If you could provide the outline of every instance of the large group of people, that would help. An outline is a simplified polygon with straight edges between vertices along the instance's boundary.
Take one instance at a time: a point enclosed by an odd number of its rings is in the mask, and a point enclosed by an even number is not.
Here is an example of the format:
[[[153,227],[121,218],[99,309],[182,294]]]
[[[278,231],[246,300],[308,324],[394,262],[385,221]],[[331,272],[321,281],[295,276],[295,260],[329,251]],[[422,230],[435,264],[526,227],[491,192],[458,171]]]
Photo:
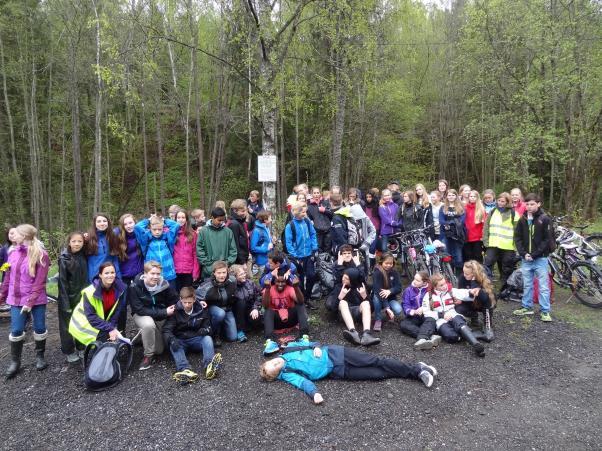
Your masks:
[[[79,362],[88,343],[123,339],[129,315],[141,338],[144,353],[139,370],[151,368],[157,356],[168,350],[175,364],[174,378],[182,383],[196,381],[201,371],[191,366],[185,352],[202,353],[202,375],[211,380],[220,372],[222,341],[245,342],[250,331],[263,327],[266,357],[281,351],[282,355],[263,364],[260,373],[265,380],[282,379],[305,391],[317,404],[323,399],[311,381],[327,376],[350,379],[415,378],[430,386],[438,371],[421,362],[411,366],[344,347],[324,346],[310,341],[309,311],[320,307],[313,286],[318,283],[316,261],[330,254],[334,283],[323,304],[334,320],[344,323],[343,337],[353,345],[367,347],[381,343],[378,334],[385,324],[398,324],[400,332],[415,339],[414,348],[426,351],[442,343],[468,342],[477,356],[485,356],[485,344],[493,339],[494,288],[491,281],[496,265],[502,285],[520,262],[525,285],[522,305],[514,315],[533,315],[533,281],[537,278],[541,321],[550,321],[550,291],[546,258],[555,241],[551,224],[536,193],[524,197],[518,188],[497,195],[489,188],[481,194],[466,184],[454,190],[442,179],[430,194],[422,183],[402,192],[396,180],[382,190],[350,188],[345,196],[337,185],[328,190],[299,184],[287,201],[287,222],[279,237],[272,228],[273,213],[265,208],[256,190],[246,199],[234,199],[227,214],[224,202],[218,201],[207,220],[202,209],[187,211],[173,204],[165,218],[155,213],[136,222],[133,214],[123,214],[115,227],[107,214],[96,213],[88,230],[70,232],[58,261],[58,327],[62,352],[69,363]],[[5,374],[10,379],[19,373],[27,321],[32,321],[37,370],[46,369],[46,282],[51,262],[34,226],[23,224],[7,230],[6,243],[0,250],[0,263],[5,271],[0,291],[0,309],[10,310],[11,362]],[[457,287],[440,275],[418,271],[405,287],[389,247],[389,237],[396,232],[425,229],[430,239],[444,244],[457,275]],[[472,321],[482,315],[482,326],[471,328]]]

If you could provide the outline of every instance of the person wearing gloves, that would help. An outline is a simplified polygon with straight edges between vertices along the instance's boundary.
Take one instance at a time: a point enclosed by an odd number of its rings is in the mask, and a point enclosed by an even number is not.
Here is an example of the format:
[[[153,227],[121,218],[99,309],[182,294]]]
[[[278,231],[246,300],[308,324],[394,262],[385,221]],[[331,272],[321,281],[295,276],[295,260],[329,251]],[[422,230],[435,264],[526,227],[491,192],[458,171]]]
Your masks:
[[[281,355],[266,361],[260,366],[260,377],[266,381],[282,380],[301,390],[311,399],[314,404],[320,404],[324,401],[323,396],[319,393],[314,381],[326,378],[342,380],[380,380],[392,378],[403,378],[419,380],[428,388],[432,386],[434,379],[438,374],[437,369],[422,362],[409,364],[390,358],[382,357],[337,345],[326,345],[322,346],[318,343],[301,340],[288,344]]]
[[[153,363],[153,356],[163,354],[162,327],[166,319],[173,315],[178,298],[177,293],[162,276],[162,267],[157,261],[150,261],[144,264],[144,273],[136,277],[128,289],[128,297],[136,327],[140,328],[144,350],[144,356],[139,369],[144,370],[149,369]]]

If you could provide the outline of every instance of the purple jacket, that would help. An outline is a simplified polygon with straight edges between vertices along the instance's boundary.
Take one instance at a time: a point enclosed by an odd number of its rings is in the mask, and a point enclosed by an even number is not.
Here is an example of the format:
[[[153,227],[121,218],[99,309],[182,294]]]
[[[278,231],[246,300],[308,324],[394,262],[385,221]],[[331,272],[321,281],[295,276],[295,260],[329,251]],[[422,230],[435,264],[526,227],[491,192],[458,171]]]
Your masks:
[[[84,311],[90,325],[99,330],[109,332],[117,327],[118,320],[125,305],[125,299],[124,295],[127,287],[120,279],[116,278],[113,287],[115,291],[115,297],[117,305],[111,317],[108,321],[101,318],[97,315],[95,310],[88,300],[84,300]],[[102,301],[102,288],[100,280],[97,277],[93,282],[95,289],[93,297]]]
[[[417,288],[411,285],[405,289],[403,295],[402,307],[405,315],[410,317],[410,310],[415,310],[422,306],[422,301],[427,291],[426,287],[421,288]]]
[[[380,231],[380,235],[389,235],[396,232],[398,227],[396,219],[397,214],[399,207],[397,204],[392,201],[390,201],[385,204],[379,207],[379,215],[381,220]]]
[[[130,233],[126,233],[127,248],[126,252],[127,258],[119,263],[120,266],[121,276],[125,278],[133,278],[143,271],[143,258],[142,253],[134,232]],[[119,229],[115,229],[116,234],[120,233]]]
[[[47,304],[47,298],[46,287],[47,277],[50,267],[50,260],[47,253],[43,251],[42,260],[42,265],[38,262],[35,269],[35,277],[29,275],[27,252],[27,247],[20,245],[15,248],[9,255],[7,260],[10,265],[10,269],[5,273],[5,277],[0,290],[0,299],[7,301],[7,304],[15,306],[32,306]]]

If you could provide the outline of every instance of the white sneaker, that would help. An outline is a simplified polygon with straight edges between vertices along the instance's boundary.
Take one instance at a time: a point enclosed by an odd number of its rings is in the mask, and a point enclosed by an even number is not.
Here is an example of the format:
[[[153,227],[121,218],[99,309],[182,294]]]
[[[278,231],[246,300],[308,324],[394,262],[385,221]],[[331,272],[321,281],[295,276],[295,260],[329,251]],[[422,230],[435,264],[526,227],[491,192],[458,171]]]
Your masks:
[[[433,348],[433,343],[429,340],[423,339],[419,339],[419,340],[415,342],[414,347],[415,349],[424,350],[429,350]]]
[[[432,335],[430,338],[431,343],[432,341],[433,347],[434,347],[438,346],[441,342],[442,341],[442,337],[439,335]]]
[[[77,351],[75,351],[72,353],[67,355],[66,358],[68,363],[76,363],[80,361],[80,357]]]

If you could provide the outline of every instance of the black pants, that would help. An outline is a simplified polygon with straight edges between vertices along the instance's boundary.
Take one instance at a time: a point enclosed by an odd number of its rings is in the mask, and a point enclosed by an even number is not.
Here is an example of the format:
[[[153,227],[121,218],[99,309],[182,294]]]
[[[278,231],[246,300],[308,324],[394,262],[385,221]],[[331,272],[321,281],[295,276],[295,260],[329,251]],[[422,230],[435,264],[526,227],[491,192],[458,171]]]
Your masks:
[[[483,261],[483,245],[482,241],[477,241],[473,242],[468,242],[464,243],[463,248],[463,258],[464,262],[471,260],[475,260],[480,263],[484,262]]]
[[[292,261],[295,263],[300,281],[300,286],[305,299],[307,300],[311,299],[311,296],[316,279],[314,259],[311,255],[307,257],[300,258],[296,258]]]
[[[61,345],[61,349],[62,353],[66,355],[71,354],[77,349],[79,350],[84,349],[83,345],[75,340],[69,332],[69,326],[72,314],[71,311],[64,310],[63,306],[59,306],[58,312],[59,332]]]
[[[317,240],[318,244],[319,252],[323,253],[326,252],[330,253],[331,249],[331,242],[330,231],[323,232],[319,231],[317,231]]]
[[[265,310],[264,317],[264,334],[265,338],[274,339],[276,338],[274,332],[275,329],[289,328],[294,326],[299,325],[299,329],[300,335],[307,334],[309,330],[308,327],[308,318],[306,309],[304,304],[297,304],[295,307],[288,309],[288,320],[285,322],[281,320],[277,311],[269,308]]]
[[[449,343],[455,343],[460,341],[461,337],[459,332],[462,327],[467,325],[465,319],[461,316],[457,314],[452,320],[442,324],[438,331],[439,335],[441,335],[444,340]]]
[[[127,288],[124,296],[124,300],[125,304],[118,319],[117,328],[120,332],[124,333],[126,329],[127,321],[127,317],[129,301],[127,295]],[[129,287],[135,277],[122,277],[122,280],[126,287]]]
[[[405,334],[414,338],[417,338],[421,327],[425,321],[425,317],[421,315],[417,315],[413,316],[406,316],[400,323],[400,328],[401,332]]]
[[[420,369],[420,365],[410,365],[394,359],[381,357],[346,347],[344,349],[344,379],[353,380],[379,380],[391,378],[408,378],[417,379]]]
[[[501,287],[505,285],[508,278],[516,268],[516,253],[512,250],[505,250],[494,247],[489,247],[486,249],[484,265],[488,267],[491,272],[493,273],[494,264],[497,264],[500,275]]]
[[[192,287],[193,285],[193,279],[192,274],[181,273],[183,274],[178,273],[177,275],[176,273],[176,288],[178,295],[182,287]]]
[[[492,305],[491,299],[485,290],[481,289],[478,295],[473,302],[463,302],[455,307],[456,312],[466,317],[471,317],[475,316],[478,312],[482,312],[486,309],[490,309]]]
[[[234,307],[234,311],[237,330],[247,332],[253,328],[261,324],[262,318],[260,314],[256,320],[254,320],[251,318],[250,314],[253,309],[253,305],[248,303],[243,300],[238,300]]]
[[[420,339],[424,339],[428,340],[433,335],[437,332],[436,321],[432,318],[425,318],[419,328],[417,333],[416,338]]]

